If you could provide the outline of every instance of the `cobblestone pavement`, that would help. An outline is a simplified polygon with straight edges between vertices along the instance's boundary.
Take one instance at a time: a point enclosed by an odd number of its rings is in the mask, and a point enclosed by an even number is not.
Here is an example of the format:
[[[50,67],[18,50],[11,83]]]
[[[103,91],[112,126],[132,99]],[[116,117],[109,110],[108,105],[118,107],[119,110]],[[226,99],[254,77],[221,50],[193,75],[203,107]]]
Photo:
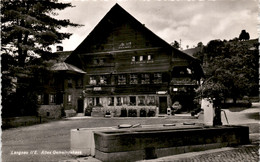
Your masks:
[[[143,160],[138,162],[259,162],[259,143],[254,143],[250,145],[245,145],[234,147],[227,147],[209,150],[198,152],[193,152],[182,154],[164,157],[158,158],[159,159]]]
[[[137,161],[139,162],[259,162],[259,146],[258,144],[254,144],[252,145],[246,145],[235,147],[228,147],[210,150],[208,150],[200,152],[194,152],[165,157],[159,158],[157,159],[145,160]],[[59,162],[102,162],[92,157],[83,157],[81,158],[74,159],[62,161]]]
[[[232,150],[206,154],[202,155],[198,155],[193,157],[188,158],[174,159],[173,159],[169,161],[184,162],[259,162],[259,151],[258,153],[259,147],[256,145],[252,146],[243,146]]]

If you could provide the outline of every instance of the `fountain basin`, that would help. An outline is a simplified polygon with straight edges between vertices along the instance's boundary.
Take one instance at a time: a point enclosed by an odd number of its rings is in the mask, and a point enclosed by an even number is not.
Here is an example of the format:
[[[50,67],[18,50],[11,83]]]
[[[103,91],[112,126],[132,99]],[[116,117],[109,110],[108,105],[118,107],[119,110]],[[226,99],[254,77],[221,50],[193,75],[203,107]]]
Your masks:
[[[71,150],[81,152],[81,155],[83,155],[90,156],[88,155],[94,156],[95,154],[95,146],[94,135],[94,131],[99,131],[110,130],[117,129],[113,127],[97,127],[95,128],[84,128],[72,129],[70,132],[70,142]]]
[[[121,129],[117,130],[102,131],[98,131],[94,132],[95,144],[95,157],[102,161],[134,161],[138,160],[149,159],[188,152],[195,151],[199,151],[216,148],[237,145],[245,144],[249,143],[249,128],[242,126],[233,126],[205,127],[193,125],[185,125],[177,127],[166,127],[144,128]]]

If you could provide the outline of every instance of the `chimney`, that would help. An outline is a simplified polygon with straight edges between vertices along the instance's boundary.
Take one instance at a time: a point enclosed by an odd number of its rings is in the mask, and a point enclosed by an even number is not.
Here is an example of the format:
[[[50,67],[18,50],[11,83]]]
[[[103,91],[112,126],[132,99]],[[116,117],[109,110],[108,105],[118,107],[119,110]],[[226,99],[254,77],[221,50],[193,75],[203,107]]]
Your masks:
[[[62,52],[63,51],[63,47],[61,46],[57,46],[56,48],[56,52]]]

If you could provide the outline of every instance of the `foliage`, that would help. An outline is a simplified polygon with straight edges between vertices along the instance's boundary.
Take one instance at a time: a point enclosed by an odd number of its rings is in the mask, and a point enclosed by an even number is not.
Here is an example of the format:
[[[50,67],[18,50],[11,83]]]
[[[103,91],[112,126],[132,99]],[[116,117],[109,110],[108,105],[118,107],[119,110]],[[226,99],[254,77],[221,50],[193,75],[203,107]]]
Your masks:
[[[42,1],[28,0],[2,0],[1,3],[1,46],[2,84],[2,95],[3,115],[9,116],[22,115],[28,115],[35,114],[37,107],[37,87],[36,76],[43,71],[46,71],[48,66],[48,60],[58,56],[52,53],[51,54],[50,46],[56,43],[60,43],[62,40],[70,37],[71,33],[66,33],[60,32],[60,28],[71,26],[76,27],[81,25],[72,23],[68,20],[60,20],[53,18],[59,14],[55,11],[66,9],[68,7],[74,7],[69,3],[60,3],[56,0],[46,0]]]
[[[257,95],[258,85],[258,44],[257,40],[241,41],[234,39],[229,41],[213,40],[209,42],[205,47],[204,45],[202,52],[196,54],[196,57],[201,60],[206,76],[205,81],[201,87],[197,91],[198,95],[205,97],[210,97],[215,98],[220,100],[229,97],[233,98],[235,103],[237,99],[247,95]]]
[[[180,46],[179,42],[175,41],[171,43],[171,46],[178,49],[180,48]]]
[[[245,31],[247,30],[242,30],[239,36],[239,40],[249,40],[250,38],[250,36],[248,32]]]
[[[49,46],[56,43],[60,43],[64,39],[70,37],[71,33],[63,33],[58,31],[63,27],[74,26],[79,26],[78,24],[74,24],[67,20],[58,20],[52,17],[58,14],[54,10],[62,10],[68,7],[72,7],[71,3],[58,3],[57,0],[47,0],[43,1],[27,0],[3,0],[1,3],[1,17],[2,25],[1,23],[2,33],[2,47],[1,51],[4,53],[7,53],[15,57],[21,67],[25,66],[25,63],[32,58],[42,56],[44,57],[51,54]]]
[[[4,73],[2,76],[2,86],[3,84],[2,91],[2,116],[5,117],[15,116],[28,115],[37,115],[36,111],[38,106],[37,103],[37,99],[36,86],[37,86],[35,81],[33,77],[27,69],[23,68],[14,68],[16,69],[11,69],[7,72],[9,73]]]

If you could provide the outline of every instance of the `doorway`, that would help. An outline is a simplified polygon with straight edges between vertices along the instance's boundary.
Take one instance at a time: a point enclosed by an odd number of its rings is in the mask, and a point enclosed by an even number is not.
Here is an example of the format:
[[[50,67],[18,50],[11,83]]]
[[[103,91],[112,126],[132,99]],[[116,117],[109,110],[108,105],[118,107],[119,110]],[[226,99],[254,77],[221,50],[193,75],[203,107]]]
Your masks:
[[[159,113],[162,114],[166,114],[167,112],[167,97],[159,97]]]
[[[78,109],[77,113],[83,113],[83,106],[84,108],[83,100],[82,99],[78,99]]]

